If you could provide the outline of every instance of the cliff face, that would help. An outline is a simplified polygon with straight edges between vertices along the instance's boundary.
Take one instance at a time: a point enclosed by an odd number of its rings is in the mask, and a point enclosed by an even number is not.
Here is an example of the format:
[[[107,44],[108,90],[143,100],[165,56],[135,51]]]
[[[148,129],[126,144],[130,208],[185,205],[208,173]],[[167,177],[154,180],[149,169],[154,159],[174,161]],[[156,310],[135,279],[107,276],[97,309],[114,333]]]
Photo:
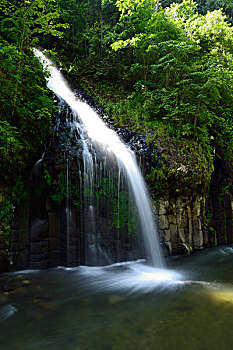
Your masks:
[[[156,210],[162,237],[168,254],[176,254],[189,253],[194,250],[201,249],[208,246],[214,246],[224,244],[229,244],[233,242],[233,185],[232,181],[233,177],[233,168],[228,162],[224,160],[224,154],[221,158],[214,156],[213,169],[200,150],[194,157],[195,152],[190,152],[189,158],[175,154],[170,149],[174,149],[174,145],[167,149],[163,148],[167,161],[164,172],[165,178],[162,182],[166,183],[165,190],[156,193],[156,188],[153,193],[156,198]],[[155,168],[152,179],[157,182],[158,176]],[[153,183],[151,183],[152,188],[153,190]]]
[[[208,244],[208,232],[204,224],[205,210],[205,198],[196,195],[192,197],[180,197],[176,199],[170,198],[158,200],[158,219],[164,242],[169,254],[191,253],[194,249],[201,249]]]
[[[88,211],[80,197],[80,179],[79,174],[83,172],[83,165],[80,148],[80,143],[74,142],[70,138],[70,128],[64,116],[62,124],[59,122],[53,139],[43,158],[37,162],[31,174],[29,194],[28,198],[24,198],[14,211],[14,217],[11,223],[11,229],[5,224],[0,226],[0,261],[1,271],[6,271],[10,269],[45,268],[61,265],[68,266],[75,266],[86,263],[94,265],[99,261],[104,265],[119,260],[131,260],[144,255],[140,249],[141,243],[137,235],[127,233],[127,229],[124,223],[118,227],[114,227],[111,214],[113,207],[106,197],[107,193],[101,192],[99,198],[104,204],[105,210],[91,215],[100,215],[101,228],[97,233],[92,230],[91,223],[84,231],[82,217],[88,216]],[[154,140],[154,144],[148,144],[144,137],[136,132],[116,127],[112,120],[103,115],[109,127],[113,129],[135,150],[149,183],[159,224],[161,241],[165,255],[176,254],[186,254],[205,247],[233,243],[233,191],[232,187],[233,167],[222,158],[214,157],[214,168],[205,153],[198,145],[188,142],[182,144],[174,140],[160,139]],[[4,202],[4,187],[0,191],[1,206]],[[112,234],[108,235],[110,226]],[[69,173],[67,182],[67,168]]]
[[[196,195],[188,197],[180,197],[176,199],[172,198],[162,199],[158,200],[157,213],[161,232],[168,254],[175,254],[190,253],[195,250],[202,249],[208,246],[213,246],[225,244],[229,244],[233,242],[233,228],[232,224],[233,220],[233,202],[230,195],[225,194],[223,198],[218,195],[210,196]]]
[[[12,268],[19,269],[25,268],[36,269],[60,266],[95,265],[106,265],[119,261],[134,260],[144,255],[141,251],[140,237],[133,231],[134,223],[128,221],[128,205],[130,201],[127,187],[122,178],[119,184],[118,175],[118,169],[114,161],[108,164],[108,160],[102,158],[101,152],[94,155],[100,156],[100,160],[94,163],[95,172],[91,180],[96,182],[91,190],[84,185],[87,175],[84,163],[83,145],[77,132],[73,132],[73,123],[66,118],[70,111],[64,106],[55,127],[56,131],[50,145],[43,156],[35,165],[32,171],[30,181],[29,198],[15,212],[15,217],[12,223],[12,230],[9,249]],[[117,214],[118,205],[120,210],[122,215]]]
[[[209,235],[211,244],[228,244],[233,242],[233,166],[226,161],[225,161],[223,156],[220,158],[216,157],[214,163],[214,170],[210,184],[207,210],[207,214],[209,218],[209,226],[210,230]]]
[[[85,235],[82,231],[80,207],[73,205],[70,209],[69,229],[67,226],[67,219],[65,202],[59,205],[51,199],[51,194],[45,186],[39,197],[24,202],[16,214],[12,226],[10,241],[10,247],[6,243],[2,234],[1,255],[1,268],[3,272],[9,269],[7,250],[9,249],[12,264],[15,269],[34,268],[46,268],[61,265],[75,266],[86,262],[84,254],[86,248]],[[159,224],[164,255],[177,254],[187,254],[206,247],[233,243],[233,199],[228,189],[223,184],[230,180],[232,175],[231,170],[225,162],[217,160],[216,168],[213,173],[208,195],[203,193],[184,196],[173,196],[167,193],[165,198],[160,198],[155,201],[155,207]],[[137,256],[138,242],[134,237],[129,237],[122,228],[120,238],[118,229],[112,235],[108,235],[108,229],[111,225],[111,219],[106,213],[102,213],[102,221],[106,220],[105,230],[98,233],[100,246],[103,251],[107,251],[113,256],[117,249],[121,259],[132,259]],[[67,229],[69,230],[69,244],[67,240]],[[92,238],[95,246],[95,234]],[[89,259],[88,263],[96,263]],[[108,263],[107,259],[104,263]]]

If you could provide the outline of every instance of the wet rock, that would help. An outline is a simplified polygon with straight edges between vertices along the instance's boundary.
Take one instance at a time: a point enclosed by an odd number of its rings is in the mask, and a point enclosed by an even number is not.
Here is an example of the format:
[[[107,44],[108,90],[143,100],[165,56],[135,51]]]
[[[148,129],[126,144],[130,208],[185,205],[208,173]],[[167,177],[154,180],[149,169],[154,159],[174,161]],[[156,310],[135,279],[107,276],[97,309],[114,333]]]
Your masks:
[[[29,280],[24,280],[21,282],[25,285],[27,285],[31,283]]]
[[[46,241],[42,241],[38,242],[31,242],[30,245],[30,255],[31,255],[30,259],[32,260],[32,256],[35,255],[42,256],[43,258],[43,255],[47,254],[48,250],[48,242]]]
[[[34,303],[43,308],[50,311],[54,311],[57,310],[57,307],[56,307],[52,304],[42,300],[36,299],[34,299]]]
[[[124,298],[118,295],[111,295],[108,299],[108,303],[112,305],[122,301]]]
[[[174,254],[181,253],[189,253],[195,249],[202,249],[204,242],[203,237],[204,227],[204,223],[201,219],[205,214],[205,199],[201,196],[194,196],[192,200],[188,197],[187,198],[183,197],[177,198],[176,200],[168,198],[165,200],[161,199],[157,206],[158,210],[157,212],[159,220],[159,224],[165,243],[169,249],[170,253]]]
[[[0,302],[3,303],[7,302],[8,298],[8,296],[3,293],[2,295],[0,292]]]
[[[28,292],[27,288],[23,287],[19,287],[19,288],[13,290],[9,292],[9,295],[23,295],[28,294]]]
[[[19,239],[20,234],[20,230],[18,229],[14,229],[16,230],[12,230],[11,233],[11,243],[17,243]]]
[[[32,269],[47,269],[49,267],[49,263],[46,259],[46,261],[30,261],[29,267]]]
[[[30,241],[33,242],[37,242],[48,236],[48,224],[47,220],[39,219],[37,219],[33,221],[30,226]]]

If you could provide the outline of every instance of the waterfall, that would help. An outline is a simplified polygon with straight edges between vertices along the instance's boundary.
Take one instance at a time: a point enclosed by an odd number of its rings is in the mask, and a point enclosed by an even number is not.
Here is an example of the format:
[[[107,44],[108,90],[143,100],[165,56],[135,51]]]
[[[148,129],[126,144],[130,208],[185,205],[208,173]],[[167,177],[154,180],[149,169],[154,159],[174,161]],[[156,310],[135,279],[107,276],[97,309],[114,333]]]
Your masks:
[[[150,265],[158,267],[163,267],[163,260],[161,256],[155,219],[152,211],[149,194],[137,163],[134,153],[123,143],[115,132],[107,127],[103,121],[91,107],[86,103],[78,99],[67,84],[61,73],[47,57],[35,48],[34,53],[40,60],[44,66],[50,73],[47,84],[48,88],[51,89],[60,101],[64,100],[69,106],[72,111],[73,122],[72,127],[77,130],[82,142],[84,168],[83,180],[85,189],[88,189],[83,196],[86,203],[86,214],[89,218],[89,230],[90,242],[89,246],[93,255],[102,254],[101,249],[98,244],[98,233],[96,212],[94,206],[98,207],[99,204],[93,203],[94,181],[97,181],[100,172],[106,173],[110,172],[113,180],[113,171],[110,165],[107,171],[104,164],[114,157],[118,167],[117,172],[116,194],[117,192],[116,207],[118,208],[117,219],[119,228],[119,212],[120,200],[119,195],[121,179],[124,176],[127,180],[128,186],[130,193],[130,206],[133,198],[137,212],[140,229],[143,235],[143,239],[146,251],[146,257]],[[103,167],[97,166],[96,156],[99,152],[105,160]],[[111,263],[106,256],[104,263]],[[95,235],[95,239],[93,241],[93,235]]]

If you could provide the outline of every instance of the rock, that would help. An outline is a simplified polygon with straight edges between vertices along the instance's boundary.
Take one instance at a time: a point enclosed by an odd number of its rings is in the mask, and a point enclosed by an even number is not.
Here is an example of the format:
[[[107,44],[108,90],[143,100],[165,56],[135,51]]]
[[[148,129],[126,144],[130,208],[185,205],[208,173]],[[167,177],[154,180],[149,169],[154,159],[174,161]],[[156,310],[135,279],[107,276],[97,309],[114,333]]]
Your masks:
[[[111,295],[108,299],[108,303],[112,305],[113,304],[115,304],[123,300],[123,297],[122,297],[118,295]]]
[[[22,283],[27,285],[31,283],[29,280],[23,280]]]
[[[166,215],[160,215],[159,218],[159,225],[162,230],[164,230],[169,229],[169,225],[168,218]]]
[[[38,242],[31,242],[30,245],[30,256],[36,255],[40,256],[39,255],[43,256],[43,255],[48,253],[48,241],[40,241]],[[31,257],[30,258],[31,260]]]
[[[20,287],[11,291],[9,291],[9,295],[21,295],[28,294],[28,290],[27,289],[23,287]]]
[[[43,308],[50,311],[54,311],[57,310],[57,307],[56,307],[52,304],[42,300],[35,299],[34,302],[34,303]]]
[[[159,224],[165,244],[169,249],[170,253],[189,253],[196,249],[202,249],[204,242],[204,225],[201,219],[204,215],[202,210],[205,206],[205,202],[203,196],[198,197],[194,196],[193,200],[183,197],[178,197],[175,202],[169,198],[160,200],[158,205],[159,211]],[[205,241],[206,243],[206,236]]]
[[[29,268],[32,269],[47,269],[49,266],[49,264],[47,260],[45,261],[35,261],[37,262],[30,261]]]
[[[30,241],[33,242],[37,242],[48,236],[48,224],[47,220],[39,219],[37,219],[33,221],[30,226]]]

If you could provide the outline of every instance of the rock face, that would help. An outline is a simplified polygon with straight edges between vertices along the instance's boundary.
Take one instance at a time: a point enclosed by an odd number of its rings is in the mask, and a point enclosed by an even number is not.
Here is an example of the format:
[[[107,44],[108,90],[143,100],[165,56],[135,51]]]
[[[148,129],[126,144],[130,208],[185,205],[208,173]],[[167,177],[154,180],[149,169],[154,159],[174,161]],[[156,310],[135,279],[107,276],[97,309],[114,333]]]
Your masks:
[[[233,169],[227,162],[222,159],[216,157],[208,193],[193,194],[189,192],[188,196],[167,195],[166,198],[158,199],[156,208],[161,234],[164,240],[165,245],[169,254],[174,254],[189,253],[195,250],[202,249],[208,246],[213,246],[225,244],[229,244],[233,242],[233,210],[232,189]]]
[[[14,268],[19,269],[31,268],[33,269],[60,266],[75,266],[83,264],[97,265],[95,258],[87,258],[86,252],[97,248],[97,235],[99,248],[97,254],[105,254],[102,258],[103,263],[107,264],[118,260],[131,260],[137,257],[139,242],[134,237],[130,237],[124,230],[113,230],[112,234],[108,235],[108,229],[111,225],[111,219],[103,212],[101,220],[105,223],[106,229],[94,234],[82,231],[80,207],[74,205],[70,207],[68,223],[65,202],[58,204],[51,199],[51,193],[44,188],[44,194],[33,200],[23,203],[14,220],[11,235],[11,242],[9,250]],[[165,254],[188,254],[195,250],[203,249],[205,247],[233,243],[233,200],[228,190],[223,191],[222,177],[227,178],[225,165],[221,161],[221,165],[215,172],[211,184],[209,197],[203,194],[197,195],[160,198],[156,200],[155,205],[161,236],[161,240]],[[6,251],[2,242],[0,255],[2,260],[1,267],[2,271],[9,269]],[[107,256],[112,256],[113,260],[109,261]],[[87,247],[86,239],[90,239]],[[118,256],[113,255],[118,251]]]
[[[0,273],[8,270],[9,269],[8,250],[9,239],[8,234],[4,220],[3,207],[5,198],[4,197],[4,188],[0,187],[0,207],[2,222],[0,222]]]
[[[89,189],[83,185],[87,176],[83,158],[83,145],[71,122],[67,118],[68,112],[65,105],[56,126],[56,133],[43,157],[35,165],[32,172],[30,182],[30,194],[28,204],[22,205],[21,211],[17,213],[13,227],[10,249],[11,259],[11,264],[17,269],[27,268],[34,269],[48,268],[57,266],[98,265],[104,265],[113,263],[117,261],[133,260],[142,257],[140,250],[140,244],[138,236],[131,231],[128,235],[128,222],[122,222],[122,218],[116,216],[118,194],[122,194],[121,203],[126,212],[123,216],[127,216],[129,199],[127,195],[127,189],[123,179],[118,185],[118,168],[114,168],[114,163],[109,166],[106,159],[102,158],[102,153],[94,155],[100,157],[100,161],[94,164],[96,173],[92,173],[97,184],[88,193],[84,193]]]
[[[3,272],[8,271],[9,267],[8,254],[8,247],[6,243],[6,240],[4,236],[3,231],[0,231],[0,273]]]
[[[201,249],[209,243],[208,234],[204,221],[205,213],[205,199],[201,196],[195,196],[192,198],[188,198],[182,197],[175,200],[169,198],[166,200],[159,200],[157,208],[159,226],[161,230],[165,245],[168,249],[169,254],[191,253],[194,250]]]
[[[61,202],[54,201],[53,196],[53,191],[46,186],[39,194],[38,198],[31,196],[30,200],[15,217],[11,238],[10,251],[11,263],[15,269],[43,269],[58,266],[68,266],[109,264],[118,261],[133,260],[138,257],[138,248],[139,244],[137,236],[127,234],[126,226],[118,229],[112,227],[112,218],[108,209],[108,204],[106,201],[105,210],[99,218],[100,225],[98,227],[98,231],[93,232],[83,225],[83,208],[71,202],[68,208],[66,199],[61,200]],[[60,174],[61,168],[58,169]]]
[[[233,166],[224,160],[224,155],[222,155],[222,158],[215,157],[214,167],[214,171],[212,175],[212,179],[210,184],[209,195],[207,203],[207,217],[210,223],[209,227],[210,229],[209,235],[210,243],[218,245],[225,244],[229,244],[233,242]]]
[[[112,217],[108,214],[113,211],[113,204],[108,201],[106,191],[99,191],[98,199],[106,210],[91,213],[93,218],[98,215],[100,224],[97,230],[93,230],[92,225],[83,224],[83,217],[88,223],[90,206],[86,207],[81,194],[82,180],[82,174],[84,169],[81,146],[78,135],[75,136],[75,142],[72,141],[70,127],[65,115],[56,125],[55,136],[42,159],[37,162],[32,172],[30,183],[30,194],[15,211],[15,215],[11,228],[10,245],[0,226],[0,271],[9,271],[9,261],[13,269],[38,269],[59,266],[75,266],[83,264],[96,265],[99,261],[103,264],[108,264],[120,260],[132,260],[144,254],[140,249],[141,243],[137,235],[129,234],[125,225],[114,226]],[[176,155],[174,146],[169,157],[164,157],[165,149],[169,149],[169,145],[164,145],[158,140],[156,150],[151,146],[146,145],[145,137],[135,132],[115,127],[114,122],[105,116],[101,115],[107,124],[119,134],[135,151],[140,159],[145,175],[150,175],[151,169],[159,169],[159,175],[161,167],[167,167],[170,171],[166,185],[170,189],[165,191],[163,185],[160,192],[153,185],[158,183],[164,185],[158,178],[150,178],[151,191],[154,199],[154,208],[157,215],[161,236],[161,241],[165,254],[187,254],[205,247],[220,244],[228,244],[233,242],[233,193],[232,184],[233,172],[232,167],[223,160],[216,157],[209,188],[204,186],[205,175],[198,166],[193,173],[192,164],[189,160],[189,154],[185,155],[188,161],[183,165],[184,157]],[[192,176],[197,179],[196,184],[193,189],[189,184],[184,187]],[[89,103],[96,107],[91,99]],[[111,226],[111,234],[108,233]],[[0,196],[1,201],[5,199]]]
[[[15,215],[13,220],[11,233],[10,238],[9,255],[12,269],[16,268],[20,270],[24,269],[29,267],[29,254],[30,240],[29,231],[30,227],[29,216],[29,199],[22,201],[20,207],[16,208]]]

